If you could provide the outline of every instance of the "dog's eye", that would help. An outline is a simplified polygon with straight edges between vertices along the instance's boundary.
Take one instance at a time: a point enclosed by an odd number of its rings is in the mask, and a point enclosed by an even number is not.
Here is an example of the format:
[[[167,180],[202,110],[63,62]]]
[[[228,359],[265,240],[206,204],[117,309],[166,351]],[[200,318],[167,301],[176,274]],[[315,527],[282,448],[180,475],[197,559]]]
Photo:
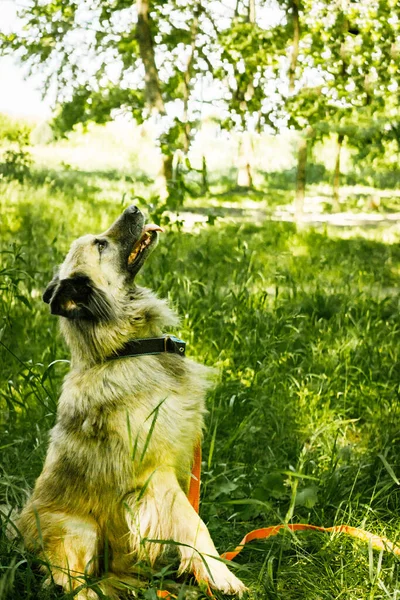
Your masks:
[[[102,240],[96,239],[94,242],[94,244],[96,244],[98,248],[99,253],[101,254],[104,249],[108,246],[108,242],[106,240]]]

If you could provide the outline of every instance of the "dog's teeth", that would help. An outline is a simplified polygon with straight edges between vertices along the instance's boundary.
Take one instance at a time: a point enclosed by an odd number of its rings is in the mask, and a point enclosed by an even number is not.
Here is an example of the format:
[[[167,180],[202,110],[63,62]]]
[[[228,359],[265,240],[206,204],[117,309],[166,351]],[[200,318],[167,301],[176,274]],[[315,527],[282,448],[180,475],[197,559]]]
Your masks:
[[[138,254],[141,249],[140,247],[138,248],[133,250],[131,254],[129,255],[128,260],[128,264],[130,264],[134,261]]]
[[[150,245],[152,238],[149,231],[163,231],[163,229],[157,225],[149,224],[144,227],[143,233],[141,238],[135,245],[128,259],[128,264],[131,264],[136,258],[140,252]]]

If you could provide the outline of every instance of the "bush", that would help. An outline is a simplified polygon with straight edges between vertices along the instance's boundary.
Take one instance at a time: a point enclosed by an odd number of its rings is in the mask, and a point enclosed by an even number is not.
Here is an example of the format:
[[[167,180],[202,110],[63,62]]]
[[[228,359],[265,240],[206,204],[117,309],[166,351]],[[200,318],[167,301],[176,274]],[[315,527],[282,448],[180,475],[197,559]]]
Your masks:
[[[16,180],[22,183],[30,173],[33,162],[31,154],[24,148],[29,144],[32,128],[30,124],[24,121],[20,121],[0,113],[0,144],[3,150],[0,165],[0,179]]]
[[[12,149],[5,151],[2,164],[0,162],[0,178],[11,180],[16,180],[22,183],[30,173],[30,171],[33,161],[30,152],[23,150],[21,147],[15,150]]]
[[[14,119],[8,116],[0,113],[0,143],[9,142],[16,142],[21,145],[25,145],[29,144],[30,136],[32,129],[31,125],[27,122]]]

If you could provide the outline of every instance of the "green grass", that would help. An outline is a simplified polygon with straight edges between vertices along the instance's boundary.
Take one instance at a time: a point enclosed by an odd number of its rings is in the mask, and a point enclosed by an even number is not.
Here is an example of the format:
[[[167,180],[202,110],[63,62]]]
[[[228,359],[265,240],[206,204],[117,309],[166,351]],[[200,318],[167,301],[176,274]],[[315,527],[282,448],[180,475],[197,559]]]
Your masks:
[[[220,368],[219,384],[210,396],[205,440],[201,513],[221,551],[235,547],[247,530],[283,522],[292,513],[292,521],[328,526],[345,523],[400,541],[399,445],[400,441],[400,337],[399,303],[400,245],[384,243],[383,231],[296,230],[295,225],[267,221],[261,226],[221,220],[194,233],[168,231],[139,280],[170,300],[183,318],[178,334],[189,342],[188,356]],[[2,218],[0,266],[1,448],[0,503],[20,508],[40,472],[46,452],[47,433],[54,422],[56,403],[69,355],[58,333],[57,322],[39,296],[74,237],[89,231],[102,231],[122,210],[126,182],[116,179],[110,200],[99,183],[88,189],[87,176],[74,172],[74,185],[63,184],[62,175],[36,181],[34,186],[0,183],[0,207]],[[399,559],[389,553],[382,554],[343,535],[332,536],[319,533],[283,534],[264,542],[252,543],[235,562],[238,575],[250,586],[252,598],[317,600],[326,599],[394,599],[400,597]],[[42,600],[61,597],[55,589],[42,590],[35,560],[5,534],[5,518],[0,541],[0,598]],[[138,596],[151,600],[165,573],[154,572],[147,591]],[[399,242],[396,230],[390,239]],[[111,188],[114,180],[105,174]]]

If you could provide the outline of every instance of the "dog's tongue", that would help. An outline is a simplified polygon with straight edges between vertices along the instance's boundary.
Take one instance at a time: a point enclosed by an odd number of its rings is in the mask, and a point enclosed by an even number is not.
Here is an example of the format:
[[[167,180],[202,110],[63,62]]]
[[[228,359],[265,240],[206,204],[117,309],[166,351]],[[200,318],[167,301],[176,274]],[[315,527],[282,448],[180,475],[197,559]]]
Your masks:
[[[146,224],[144,227],[144,232],[153,231],[157,231],[164,232],[164,231],[159,225],[153,224]]]

